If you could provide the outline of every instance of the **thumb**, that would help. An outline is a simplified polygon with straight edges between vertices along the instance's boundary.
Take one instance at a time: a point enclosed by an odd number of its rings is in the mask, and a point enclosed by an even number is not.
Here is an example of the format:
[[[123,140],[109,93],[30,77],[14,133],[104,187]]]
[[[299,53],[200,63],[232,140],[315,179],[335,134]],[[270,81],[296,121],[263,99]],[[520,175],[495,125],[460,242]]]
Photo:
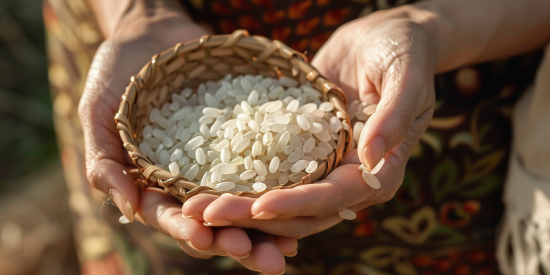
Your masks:
[[[430,109],[429,98],[434,96],[429,93],[429,82],[427,74],[423,76],[419,73],[425,70],[407,70],[407,65],[401,64],[398,68],[391,69],[385,74],[380,94],[380,101],[374,114],[370,117],[361,133],[358,144],[358,156],[362,164],[370,169],[374,168],[389,151],[406,139],[413,124],[417,117]]]

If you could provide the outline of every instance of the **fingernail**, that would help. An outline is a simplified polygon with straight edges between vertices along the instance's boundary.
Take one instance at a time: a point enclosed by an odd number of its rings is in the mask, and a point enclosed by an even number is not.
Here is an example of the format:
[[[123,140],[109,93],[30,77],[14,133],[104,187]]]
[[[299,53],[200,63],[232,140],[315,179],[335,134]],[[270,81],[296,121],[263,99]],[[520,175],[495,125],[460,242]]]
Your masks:
[[[273,275],[281,275],[285,273],[287,271],[284,269],[280,272]]]
[[[134,216],[132,208],[129,202],[115,189],[110,189],[111,200],[112,199],[119,209],[126,217],[130,222],[133,222],[134,218]]]
[[[366,137],[368,130],[369,127],[366,125],[365,125],[362,130],[360,134],[360,139],[359,137],[358,143],[361,143],[365,142]],[[366,164],[365,154],[366,150],[367,147],[365,145],[365,148],[363,150],[363,155],[360,155],[359,157],[363,164]],[[357,147],[359,147],[359,144],[357,144]],[[358,150],[358,154],[360,153]]]
[[[203,220],[202,215],[202,213],[197,211],[197,212],[194,213],[190,215],[181,215],[185,218],[197,220]]]
[[[383,166],[385,162],[385,160],[383,157],[380,161],[371,171],[372,174],[376,174],[380,171]]]
[[[370,171],[377,165],[384,156],[386,153],[386,148],[385,143],[382,137],[380,136],[376,136],[366,147],[364,150],[363,155],[364,160],[366,163]]]
[[[269,211],[263,211],[258,214],[252,217],[254,219],[275,219],[279,217],[280,215],[280,214]]]
[[[292,253],[290,254],[283,254],[287,257],[293,257],[297,255],[298,251],[297,250]]]
[[[186,241],[186,244],[193,249],[200,252],[204,252],[208,251],[208,249],[204,250],[201,250],[192,245],[193,244],[189,241]]]
[[[371,170],[366,167],[367,163],[367,157],[366,159],[367,152],[367,148],[369,147],[365,147],[363,151],[363,160],[362,164],[360,168],[360,170],[366,169],[366,170],[370,171]]]
[[[250,253],[248,253],[244,256],[236,256],[228,252],[224,251],[226,254],[232,258],[237,259],[242,259],[246,258],[250,256]]]
[[[222,219],[218,219],[212,222],[204,222],[204,225],[207,226],[228,226],[232,225],[232,222],[228,220]]]

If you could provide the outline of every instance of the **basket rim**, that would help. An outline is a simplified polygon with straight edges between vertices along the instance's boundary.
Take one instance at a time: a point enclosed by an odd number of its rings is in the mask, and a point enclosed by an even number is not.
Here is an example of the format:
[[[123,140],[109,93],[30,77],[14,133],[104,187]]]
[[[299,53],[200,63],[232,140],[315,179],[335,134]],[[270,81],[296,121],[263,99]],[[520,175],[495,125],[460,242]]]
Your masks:
[[[328,102],[334,103],[334,113],[342,122],[344,128],[338,132],[339,138],[328,159],[320,163],[318,170],[326,163],[326,170],[318,180],[325,178],[341,161],[344,154],[348,152],[351,146],[353,135],[349,117],[347,113],[347,98],[340,88],[324,77],[309,63],[304,55],[290,48],[278,40],[273,40],[260,36],[250,36],[246,30],[238,30],[230,34],[205,36],[183,43],[179,43],[163,52],[155,55],[136,75],[131,77],[130,82],[121,98],[121,102],[115,117],[115,121],[124,146],[137,169],[140,177],[137,181],[138,187],[143,188],[156,184],[162,188],[182,202],[199,193],[204,193],[218,195],[229,193],[239,196],[252,197],[258,197],[269,191],[294,187],[312,182],[312,173],[307,173],[299,182],[267,189],[261,192],[244,192],[218,191],[209,187],[198,185],[179,175],[175,177],[168,171],[154,165],[152,161],[141,151],[136,140],[139,134],[133,128],[130,120],[135,114],[134,105],[139,104],[138,99],[140,92],[152,87],[163,79],[162,74],[171,69],[166,67],[183,56],[184,61],[195,61],[204,60],[208,55],[200,55],[206,51],[210,54],[216,51],[220,52],[225,49],[233,49],[237,57],[248,54],[247,64],[251,66],[251,62],[269,62],[271,58],[286,59],[291,65],[291,76],[283,71],[283,75],[299,81],[298,76],[314,84],[314,88],[325,96]],[[237,52],[239,48],[244,48],[261,52],[254,56],[247,53]]]

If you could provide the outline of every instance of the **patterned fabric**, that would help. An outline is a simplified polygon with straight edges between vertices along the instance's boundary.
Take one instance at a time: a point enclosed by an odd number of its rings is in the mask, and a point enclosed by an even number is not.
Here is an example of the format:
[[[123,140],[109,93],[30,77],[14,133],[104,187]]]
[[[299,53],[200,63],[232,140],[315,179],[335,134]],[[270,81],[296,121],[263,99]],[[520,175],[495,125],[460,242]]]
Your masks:
[[[237,29],[245,29],[254,35],[261,35],[280,41],[301,52],[306,52],[310,60],[336,29],[343,24],[357,18],[367,1],[339,0],[341,1],[321,0],[294,1],[290,0],[246,0],[214,1],[192,0],[194,1],[184,1],[184,3],[196,21],[207,21],[219,33],[231,33]]]
[[[343,222],[329,230],[300,241],[298,255],[287,259],[287,274],[424,274],[498,274],[494,256],[495,234],[503,209],[501,201],[503,179],[505,175],[511,134],[509,116],[511,107],[521,92],[531,81],[540,56],[534,55],[465,68],[436,76],[437,106],[433,120],[410,159],[402,187],[391,201],[360,211],[356,220]],[[218,257],[208,260],[198,260],[185,255],[171,238],[136,223],[122,226],[117,221],[120,214],[113,205],[101,205],[105,197],[91,188],[85,177],[83,139],[77,116],[77,107],[87,72],[94,53],[102,39],[92,15],[82,0],[45,0],[44,12],[48,37],[51,82],[56,124],[65,172],[71,195],[70,201],[74,216],[79,255],[84,274],[252,274],[231,259]],[[298,50],[307,52],[310,59],[337,27],[357,17],[361,11],[370,12],[400,4],[405,1],[378,0],[374,1],[318,0],[295,1],[285,0],[246,0],[212,1],[190,0],[183,3],[197,19],[208,22],[219,32],[227,33],[239,28],[280,40]]]

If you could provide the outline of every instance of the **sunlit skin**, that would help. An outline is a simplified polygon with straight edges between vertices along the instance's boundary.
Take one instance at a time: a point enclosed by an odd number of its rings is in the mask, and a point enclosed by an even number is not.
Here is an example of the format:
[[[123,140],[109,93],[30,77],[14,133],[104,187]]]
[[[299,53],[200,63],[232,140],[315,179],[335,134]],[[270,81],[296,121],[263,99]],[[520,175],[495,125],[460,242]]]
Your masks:
[[[548,29],[542,31],[543,26],[549,26],[549,20],[538,16],[539,21],[526,23],[532,36],[538,30],[536,41],[525,42],[519,47],[508,46],[497,42],[513,41],[524,36],[520,28],[508,28],[506,34],[500,30],[515,18],[508,15],[505,8],[495,11],[495,17],[478,17],[479,24],[486,20],[487,25],[469,32],[472,22],[450,27],[447,21],[438,21],[439,8],[446,12],[449,7],[432,7],[429,2],[416,6],[407,6],[387,11],[378,12],[361,19],[356,20],[338,29],[311,62],[324,75],[343,88],[349,100],[358,99],[369,104],[378,103],[378,110],[368,121],[361,134],[357,149],[348,153],[345,157],[343,163],[323,180],[315,184],[270,192],[257,199],[223,196],[198,195],[189,200],[182,208],[184,214],[194,216],[212,226],[233,226],[258,229],[271,234],[297,238],[302,238],[326,230],[342,220],[336,213],[347,208],[356,211],[392,198],[402,182],[406,163],[413,149],[432,117],[434,105],[434,74],[471,63],[507,56],[542,46],[550,35]],[[361,164],[371,168],[384,156],[386,163],[376,176],[382,184],[381,189],[375,190],[364,184],[357,168]],[[470,34],[470,40],[460,40],[465,36],[464,32]],[[449,28],[460,32],[456,33],[443,32]],[[494,33],[492,42],[487,39],[489,33]],[[513,3],[508,8],[518,5]],[[492,51],[493,46],[499,49]]]
[[[181,42],[200,37],[208,31],[192,22],[179,5],[172,0],[158,1],[147,0],[126,1],[89,0],[106,40],[100,47],[94,59],[79,108],[86,144],[86,161],[88,178],[93,186],[112,198],[124,214],[173,237],[189,255],[199,258],[207,258],[217,255],[233,257],[248,268],[276,275],[284,271],[285,257],[297,254],[297,239],[326,230],[342,220],[337,214],[340,210],[348,208],[354,211],[391,199],[401,184],[408,158],[432,117],[434,105],[434,74],[472,63],[501,58],[539,48],[550,39],[550,19],[546,11],[550,10],[550,1],[540,0],[517,1],[509,0],[429,1],[375,13],[347,24],[337,30],[312,61],[316,68],[345,91],[349,101],[356,99],[380,106],[364,127],[357,148],[346,155],[342,164],[319,183],[286,190],[272,191],[257,199],[226,196],[196,195],[182,206],[162,191],[153,189],[139,191],[128,174],[122,172],[132,166],[122,146],[113,119],[129,77],[137,72],[153,55]],[[363,182],[358,168],[361,163],[372,169],[383,156],[387,162],[376,176],[383,186],[375,191]]]
[[[255,228],[268,233],[295,238],[302,238],[325,230],[342,221],[337,212],[347,208],[356,211],[374,204],[384,202],[393,197],[403,179],[405,165],[413,148],[426,128],[432,116],[434,104],[433,78],[435,57],[428,36],[423,28],[401,15],[390,17],[383,13],[376,14],[357,20],[338,29],[311,62],[321,73],[333,81],[344,90],[349,100],[359,99],[369,104],[378,103],[378,110],[367,122],[357,148],[346,155],[343,163],[323,180],[315,184],[301,186],[291,189],[271,191],[257,199],[226,196],[218,198],[210,195],[198,195],[190,199],[182,208],[184,215],[196,215],[202,212],[202,220],[213,225],[230,225],[247,228]],[[374,167],[383,156],[386,162],[376,176],[383,184],[377,191],[364,183],[358,168],[362,162],[370,168]]]
[[[296,239],[270,235],[259,231],[228,227],[215,229],[205,226],[202,222],[182,215],[181,204],[161,190],[152,188],[139,192],[130,176],[126,172],[133,166],[120,142],[119,134],[112,119],[118,108],[121,96],[129,82],[130,77],[139,71],[152,56],[178,43],[201,37],[208,33],[205,29],[191,22],[183,12],[171,9],[158,12],[150,16],[143,16],[136,12],[131,12],[120,20],[105,32],[107,37],[110,32],[113,36],[105,40],[99,48],[92,63],[79,108],[79,112],[85,138],[87,176],[93,186],[111,197],[125,215],[140,222],[174,238],[185,252],[194,257],[201,258],[210,258],[215,255],[228,256],[240,262],[249,269],[261,271],[268,274],[280,274],[285,266],[284,257],[296,255],[297,243]]]

